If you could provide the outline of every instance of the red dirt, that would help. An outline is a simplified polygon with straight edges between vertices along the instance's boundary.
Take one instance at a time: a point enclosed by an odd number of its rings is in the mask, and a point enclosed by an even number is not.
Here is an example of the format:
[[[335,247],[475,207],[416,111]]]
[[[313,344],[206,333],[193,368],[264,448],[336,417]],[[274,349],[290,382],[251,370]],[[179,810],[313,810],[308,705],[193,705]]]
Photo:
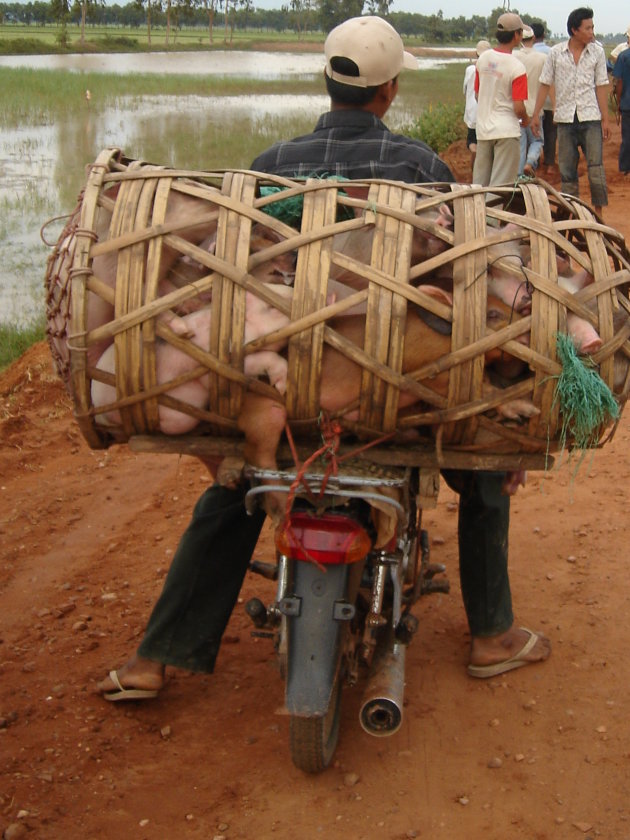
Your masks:
[[[0,377],[0,587],[3,617],[0,644],[0,827],[7,837],[78,840],[109,838],[386,838],[424,837],[433,840],[534,840],[586,837],[630,838],[627,687],[630,682],[627,511],[629,416],[626,411],[615,437],[573,474],[571,466],[533,475],[514,500],[511,539],[513,594],[519,620],[550,635],[554,648],[550,661],[482,683],[466,676],[468,636],[458,588],[454,495],[443,486],[437,509],[425,514],[434,560],[446,563],[452,586],[450,596],[431,596],[415,608],[421,627],[409,650],[405,716],[401,732],[388,739],[371,738],[358,725],[359,689],[345,691],[341,739],[334,766],[318,777],[306,777],[289,762],[287,717],[276,714],[284,698],[270,645],[253,639],[242,607],[234,613],[213,677],[170,671],[167,686],[155,703],[109,706],[93,692],[96,681],[127,658],[136,645],[195,500],[208,479],[205,469],[191,457],[133,454],[125,447],[91,452],[73,421],[70,401],[53,373],[46,344],[36,345]],[[612,201],[604,216],[611,226],[628,233],[630,183],[617,174],[617,128],[605,159]],[[271,600],[271,584],[248,576],[242,596]],[[445,155],[463,180],[469,176],[467,152],[460,145]],[[269,532],[265,532],[256,554],[270,556]]]

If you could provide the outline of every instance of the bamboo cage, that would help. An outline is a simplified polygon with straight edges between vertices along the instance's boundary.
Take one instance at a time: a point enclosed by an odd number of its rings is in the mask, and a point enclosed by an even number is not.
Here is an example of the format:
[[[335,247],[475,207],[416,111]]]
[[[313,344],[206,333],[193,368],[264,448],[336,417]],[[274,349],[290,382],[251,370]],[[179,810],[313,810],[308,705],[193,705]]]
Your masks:
[[[300,181],[248,171],[180,171],[125,158],[120,149],[105,149],[91,167],[78,204],[48,261],[46,280],[49,339],[55,362],[73,397],[76,418],[87,442],[95,449],[130,440],[153,439],[150,449],[201,452],[201,441],[218,441],[230,451],[238,446],[237,419],[247,388],[285,404],[293,436],[300,441],[319,437],[322,356],[332,348],[361,367],[361,391],[334,413],[347,441],[388,439],[378,446],[394,460],[439,451],[438,463],[479,468],[538,465],[560,445],[561,415],[553,393],[560,368],[556,352],[556,334],[566,332],[568,312],[588,321],[599,333],[603,346],[592,356],[601,377],[623,407],[629,391],[630,327],[630,258],[622,235],[597,219],[587,205],[538,180],[487,189],[458,184],[410,185],[382,180],[355,182],[314,178]],[[532,291],[531,313],[492,332],[486,327],[491,243],[520,254],[527,245],[530,259],[505,263],[505,272],[519,275]],[[411,370],[405,368],[405,333],[410,313],[419,307],[450,326],[446,352]],[[279,346],[288,366],[285,395],[266,380],[244,373],[247,355]],[[288,325],[245,343],[248,293],[285,314]],[[525,363],[518,377],[488,394],[485,361],[489,352],[499,350]],[[206,348],[173,330],[170,319],[201,308],[211,311]],[[558,283],[558,256],[593,275],[593,283],[572,295]],[[193,360],[180,378],[162,382],[157,360],[165,345]],[[496,406],[515,399],[530,399],[540,412],[522,424],[501,421]],[[192,417],[193,430],[169,439],[160,430],[160,406]],[[351,341],[337,327],[346,312],[363,306],[365,322],[363,345]],[[169,391],[202,377],[208,394],[203,404],[189,404]],[[446,276],[452,279],[452,307],[427,294],[422,287]],[[268,279],[284,280],[273,267],[283,261],[291,263],[292,297],[276,294]],[[331,279],[350,275],[356,280],[347,298],[330,297]],[[95,407],[92,396],[95,381],[115,389],[115,399]],[[288,224],[280,210],[297,197],[303,202],[300,221]],[[116,370],[103,370],[98,353],[113,344]],[[436,223],[436,211],[445,204],[453,215],[452,229]],[[417,261],[417,238],[439,245]],[[402,392],[416,395],[414,406],[401,411],[398,398]],[[348,254],[343,248],[351,237],[368,246]],[[449,380],[441,392],[430,387],[438,376]],[[601,428],[599,446],[610,436],[611,426]],[[417,441],[408,442],[410,430],[420,431]],[[206,247],[210,230],[214,247]]]

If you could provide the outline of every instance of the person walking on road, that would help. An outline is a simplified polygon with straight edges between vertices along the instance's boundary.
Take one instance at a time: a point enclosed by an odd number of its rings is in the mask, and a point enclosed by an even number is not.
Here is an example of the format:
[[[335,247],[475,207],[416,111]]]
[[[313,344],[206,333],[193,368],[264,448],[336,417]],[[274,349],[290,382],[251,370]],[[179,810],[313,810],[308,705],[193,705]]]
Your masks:
[[[581,7],[570,12],[567,22],[569,39],[552,47],[548,55],[540,77],[540,85],[532,119],[532,131],[537,134],[540,128],[540,113],[551,85],[555,86],[555,119],[558,130],[558,161],[560,170],[562,191],[579,198],[578,164],[580,148],[586,157],[592,205],[599,214],[608,203],[607,185],[603,161],[603,141],[610,138],[608,114],[608,77],[604,50],[595,40],[592,8]]]
[[[471,167],[474,167],[477,145],[476,128],[477,106],[477,99],[475,89],[476,65],[476,61],[468,65],[465,72],[463,86],[463,92],[465,96],[465,104],[464,121],[467,127],[467,133],[466,144],[471,154]],[[492,47],[489,41],[481,39],[476,46],[477,60],[481,54]]]
[[[521,43],[524,23],[516,13],[504,13],[498,18],[496,36],[498,46],[484,52],[477,61],[475,82],[478,101],[477,120],[477,152],[473,172],[473,183],[485,186],[514,182],[518,176],[521,126],[529,124],[524,102],[527,98],[527,77],[524,65],[511,53]]]
[[[545,63],[545,55],[533,49],[534,41],[534,32],[529,26],[524,26],[521,49],[513,53],[525,66],[527,74],[528,97],[525,105],[528,117],[532,115],[538,91],[540,74]],[[541,128],[539,135],[534,135],[530,126],[521,125],[519,170],[518,174],[533,177],[538,169],[544,141],[544,129]]]
[[[543,137],[543,156],[547,174],[551,174],[554,170],[556,165],[557,129],[554,119],[555,99],[555,92],[552,85],[543,105],[543,113],[541,126]],[[539,22],[534,22],[530,25],[534,33],[534,50],[542,53],[546,56],[552,48],[544,42],[545,29],[543,24]]]
[[[626,176],[630,174],[630,50],[624,50],[618,56],[613,69],[613,75],[617,100],[619,104],[619,111],[621,115],[621,142],[618,161],[619,171]]]

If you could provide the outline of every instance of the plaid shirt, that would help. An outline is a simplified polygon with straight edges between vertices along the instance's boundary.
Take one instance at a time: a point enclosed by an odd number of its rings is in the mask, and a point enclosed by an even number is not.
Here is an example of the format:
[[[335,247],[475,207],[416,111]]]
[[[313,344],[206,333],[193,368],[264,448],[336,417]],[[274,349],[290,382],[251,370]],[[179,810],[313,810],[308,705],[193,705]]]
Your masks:
[[[356,180],[373,178],[394,180],[412,183],[451,182],[455,180],[448,166],[423,142],[390,132],[383,122],[370,112],[359,110],[339,110],[322,114],[313,133],[292,140],[277,143],[257,157],[251,165],[251,169],[287,177],[330,176],[334,175]]]
[[[579,121],[601,121],[601,114],[595,92],[596,86],[607,85],[608,79],[604,49],[594,41],[586,45],[577,64],[569,50],[569,42],[565,41],[552,47],[540,76],[540,83],[555,85],[556,105],[554,115],[554,123],[572,123],[576,114]]]

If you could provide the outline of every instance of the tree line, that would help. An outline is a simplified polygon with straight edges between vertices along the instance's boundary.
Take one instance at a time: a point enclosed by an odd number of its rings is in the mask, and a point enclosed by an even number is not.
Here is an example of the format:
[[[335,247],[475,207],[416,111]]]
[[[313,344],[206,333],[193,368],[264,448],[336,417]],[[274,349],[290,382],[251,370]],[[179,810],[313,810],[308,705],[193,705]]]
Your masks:
[[[343,20],[364,13],[385,16],[404,37],[411,37],[433,44],[471,44],[482,38],[492,38],[497,17],[504,11],[502,6],[495,9],[487,16],[446,18],[441,11],[431,15],[391,11],[392,0],[289,0],[276,9],[255,8],[252,0],[134,0],[124,5],[116,3],[108,5],[98,0],[34,0],[26,3],[0,2],[0,24],[49,25],[111,26],[129,29],[147,27],[149,36],[152,27],[183,27],[208,29],[212,41],[212,28],[216,19],[234,29],[246,28],[281,32],[295,32],[299,39],[309,32],[326,33]],[[521,15],[526,22],[532,22],[527,15]]]

